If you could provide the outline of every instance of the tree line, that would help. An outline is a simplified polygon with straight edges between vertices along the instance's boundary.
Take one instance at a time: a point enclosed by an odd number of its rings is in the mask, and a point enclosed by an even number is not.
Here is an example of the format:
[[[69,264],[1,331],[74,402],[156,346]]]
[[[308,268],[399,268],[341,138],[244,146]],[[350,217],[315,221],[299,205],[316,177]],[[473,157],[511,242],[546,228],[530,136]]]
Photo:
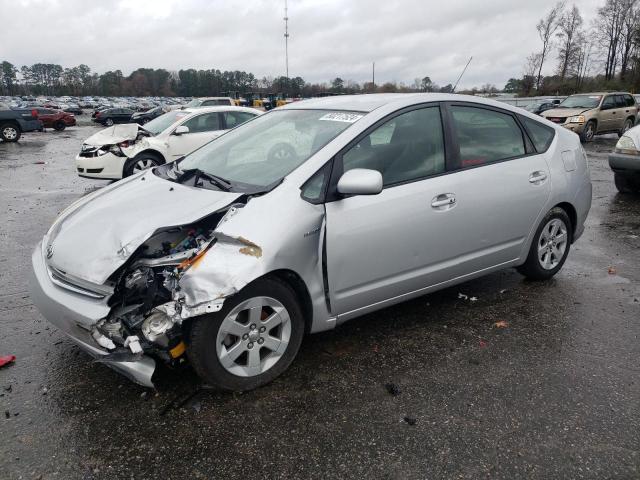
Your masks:
[[[121,70],[110,71],[100,74],[93,72],[85,63],[68,69],[60,65],[39,63],[18,68],[6,60],[0,63],[0,95],[91,96],[180,96],[184,97],[257,93],[282,93],[292,97],[310,97],[328,93],[343,94],[385,92],[452,92],[452,84],[440,87],[426,77],[415,79],[411,85],[393,82],[378,84],[370,82],[359,83],[338,77],[326,83],[309,83],[300,77],[288,78],[284,76],[258,78],[254,74],[241,71],[223,71],[215,69],[189,69],[170,71],[163,69],[139,68],[126,77]],[[497,91],[491,85],[491,91]]]
[[[536,26],[541,45],[526,58],[522,77],[509,79],[503,91],[510,93],[516,93],[523,96],[569,94],[579,92],[603,90],[624,90],[636,92],[640,89],[640,5],[638,0],[605,0],[590,25],[586,25],[579,9],[575,4],[568,6],[565,1],[559,2],[539,20]],[[546,76],[542,75],[543,68],[555,60],[554,74]]]

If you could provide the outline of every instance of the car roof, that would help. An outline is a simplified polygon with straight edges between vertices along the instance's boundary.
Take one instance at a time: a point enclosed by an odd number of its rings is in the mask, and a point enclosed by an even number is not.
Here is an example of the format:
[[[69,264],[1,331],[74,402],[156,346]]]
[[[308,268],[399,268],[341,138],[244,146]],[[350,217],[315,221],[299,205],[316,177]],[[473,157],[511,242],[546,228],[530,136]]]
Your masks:
[[[628,92],[620,91],[606,91],[604,92],[597,92],[583,93],[579,93],[571,95],[569,96],[579,96],[577,95],[584,96],[593,96],[597,95],[601,96],[611,94],[623,94],[632,95]]]
[[[213,112],[232,111],[245,112],[257,114],[261,114],[265,112],[253,108],[233,106],[229,105],[222,105],[218,106],[204,107],[199,107],[187,108],[179,110],[171,110],[174,111],[183,112],[189,115],[197,113],[199,114]]]
[[[217,97],[194,97],[194,99],[205,101],[208,100],[220,100],[222,99],[227,100],[231,100],[231,97],[227,97],[219,96]]]
[[[518,111],[515,108],[505,103],[482,97],[458,94],[434,93],[383,93],[379,94],[346,95],[311,99],[299,101],[278,108],[275,110],[295,109],[348,110],[352,111],[369,112],[390,104],[407,105],[431,102],[454,101],[461,102],[465,101],[497,107],[508,110]]]

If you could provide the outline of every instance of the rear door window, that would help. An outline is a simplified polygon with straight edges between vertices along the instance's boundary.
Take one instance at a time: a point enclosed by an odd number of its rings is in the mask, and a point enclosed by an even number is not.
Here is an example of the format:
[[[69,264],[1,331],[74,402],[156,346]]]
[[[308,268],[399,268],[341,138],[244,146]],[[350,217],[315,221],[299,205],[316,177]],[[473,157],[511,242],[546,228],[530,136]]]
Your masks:
[[[455,105],[450,107],[453,124],[453,131],[455,143],[459,150],[459,164],[451,166],[453,170],[466,168],[525,155],[526,149],[523,133],[512,115],[482,108]]]
[[[256,115],[246,112],[224,112],[223,115],[225,119],[226,128],[230,129],[253,118]]]
[[[519,116],[520,120],[526,130],[538,153],[546,152],[554,138],[555,132],[553,128],[549,127],[527,117]]]
[[[616,107],[618,108],[622,108],[626,107],[626,101],[623,95],[616,95]]]

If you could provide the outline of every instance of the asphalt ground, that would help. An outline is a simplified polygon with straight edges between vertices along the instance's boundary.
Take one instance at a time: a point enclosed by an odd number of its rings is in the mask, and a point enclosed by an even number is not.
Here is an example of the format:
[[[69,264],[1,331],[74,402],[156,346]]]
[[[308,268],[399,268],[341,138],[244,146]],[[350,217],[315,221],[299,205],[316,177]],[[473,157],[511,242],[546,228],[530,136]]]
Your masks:
[[[551,282],[527,282],[514,270],[507,270],[356,319],[332,331],[307,337],[293,366],[275,382],[251,393],[233,394],[202,389],[193,371],[160,369],[156,391],[142,388],[91,359],[42,318],[29,299],[27,283],[31,251],[60,211],[86,191],[105,184],[75,176],[72,161],[84,139],[97,130],[83,117],[82,125],[63,131],[26,134],[18,144],[0,144],[0,200],[3,206],[0,240],[0,355],[16,354],[16,363],[0,370],[0,479],[60,479],[340,478],[426,479],[447,478],[555,479],[560,478],[640,478],[640,198],[617,194],[605,157],[615,144],[616,136],[601,137],[587,147],[595,195],[584,235],[572,248],[566,266]]]

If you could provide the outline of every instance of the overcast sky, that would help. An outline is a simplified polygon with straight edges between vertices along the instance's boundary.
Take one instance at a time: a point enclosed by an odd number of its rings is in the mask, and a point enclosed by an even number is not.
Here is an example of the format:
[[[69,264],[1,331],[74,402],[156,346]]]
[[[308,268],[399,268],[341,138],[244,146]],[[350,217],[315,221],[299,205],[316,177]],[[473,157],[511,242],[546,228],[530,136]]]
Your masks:
[[[376,83],[395,81],[411,84],[415,78],[427,76],[440,85],[454,82],[471,55],[473,60],[462,82],[461,87],[479,86],[487,82],[502,87],[508,78],[521,76],[526,55],[540,47],[535,26],[539,19],[557,0],[289,0],[289,74],[313,82],[323,82],[339,76],[345,80],[370,81],[372,61],[376,62]],[[58,0],[0,0],[0,60],[7,60],[18,66],[40,62],[61,64],[66,67],[84,63],[99,73],[120,68],[125,75],[138,67],[165,68],[171,70],[186,68],[211,68],[249,71],[259,77],[285,75],[283,28],[284,0]],[[576,2],[588,24],[604,0],[581,0]]]

